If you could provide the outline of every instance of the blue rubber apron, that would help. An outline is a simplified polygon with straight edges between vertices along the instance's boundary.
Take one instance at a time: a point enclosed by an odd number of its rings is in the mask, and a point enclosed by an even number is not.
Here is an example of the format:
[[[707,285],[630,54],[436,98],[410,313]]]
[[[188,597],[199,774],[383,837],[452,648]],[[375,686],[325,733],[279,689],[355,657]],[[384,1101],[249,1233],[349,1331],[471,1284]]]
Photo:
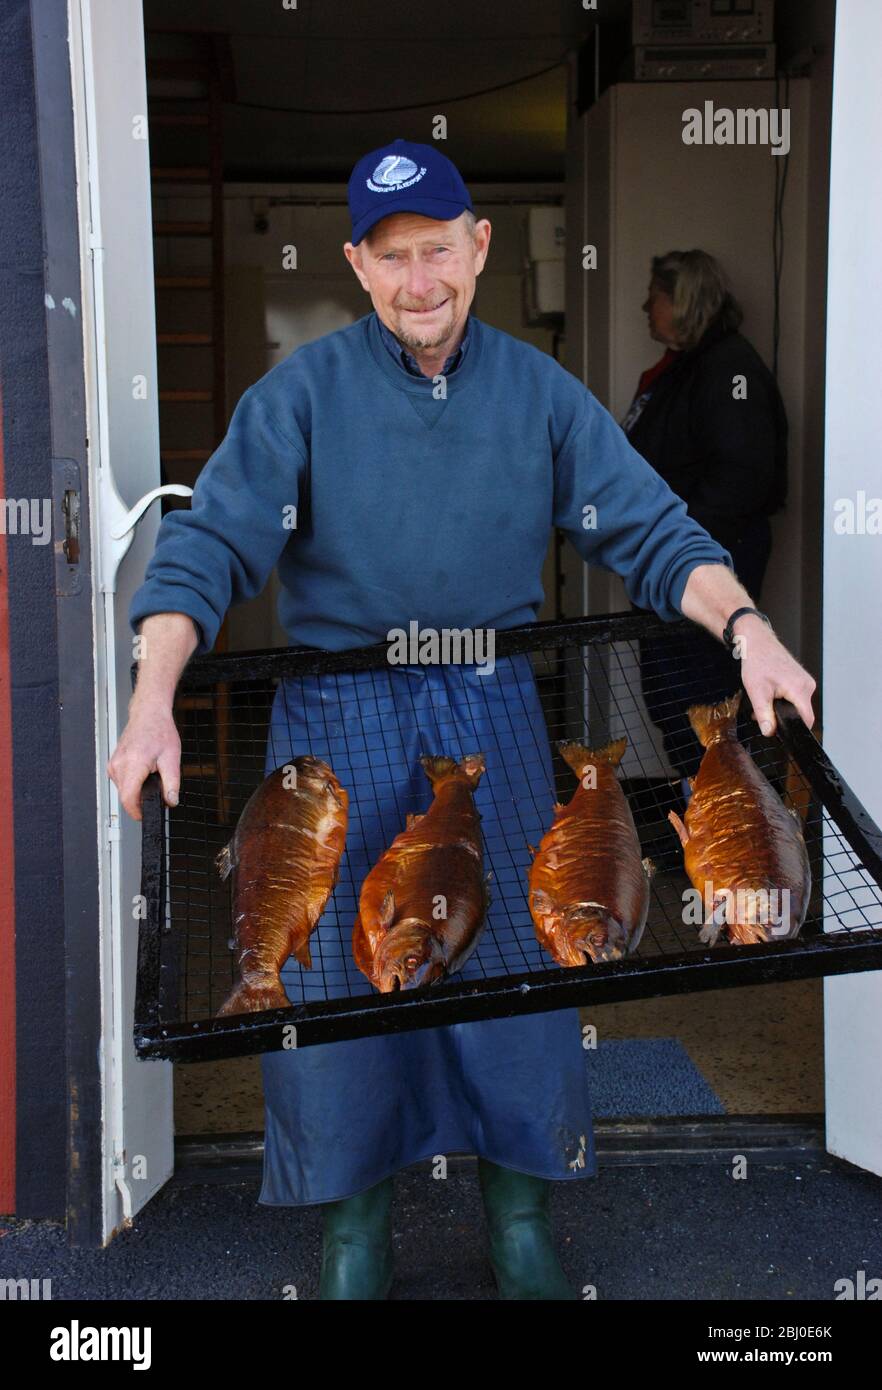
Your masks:
[[[407,812],[427,809],[432,791],[418,760],[422,754],[484,754],[487,768],[476,791],[492,899],[481,944],[456,979],[517,972],[547,964],[536,939],[525,898],[530,844],[537,844],[551,820],[555,796],[547,733],[529,657],[498,659],[491,674],[474,665],[389,666],[379,670],[284,679],[275,694],[266,754],[266,774],[294,756],[310,752],[327,760],[350,795],[349,827],[337,887],[311,939],[313,970],[304,972],[292,958],[281,974],[291,1003],[375,992],[351,959],[351,933],[361,885],[368,871],[404,826]],[[565,1180],[596,1176],[597,1168],[586,1064],[577,1009],[456,1024],[262,1054],[266,1133],[260,1204],[303,1205],[341,1199],[364,1190],[405,1166],[429,1157],[463,1151],[542,1178]]]

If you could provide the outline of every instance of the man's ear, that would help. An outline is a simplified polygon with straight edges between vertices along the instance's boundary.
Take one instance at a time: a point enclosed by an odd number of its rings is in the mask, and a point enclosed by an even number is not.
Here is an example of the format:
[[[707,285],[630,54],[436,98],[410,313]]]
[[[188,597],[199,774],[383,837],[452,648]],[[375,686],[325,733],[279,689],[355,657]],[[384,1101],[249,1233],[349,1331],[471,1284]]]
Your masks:
[[[362,250],[361,245],[355,247],[350,241],[344,244],[344,254],[352,267],[363,289],[368,293],[369,289],[368,282],[362,270]]]
[[[484,267],[489,249],[492,228],[489,220],[485,218],[480,220],[476,223],[474,235],[474,242],[476,254],[476,265],[475,272],[478,276]]]

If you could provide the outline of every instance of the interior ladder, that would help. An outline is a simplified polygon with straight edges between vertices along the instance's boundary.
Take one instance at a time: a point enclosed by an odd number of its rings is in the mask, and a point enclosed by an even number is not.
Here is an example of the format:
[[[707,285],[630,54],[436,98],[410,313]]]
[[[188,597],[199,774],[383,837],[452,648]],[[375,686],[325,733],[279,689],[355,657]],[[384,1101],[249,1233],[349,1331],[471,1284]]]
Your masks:
[[[151,154],[151,179],[155,198],[206,198],[205,215],[155,218],[153,226],[159,380],[161,482],[193,486],[200,470],[226,433],[224,301],[223,102],[234,97],[231,56],[227,36],[152,29],[146,33],[148,113]],[[229,819],[229,685],[222,682],[213,694],[177,694],[174,707],[176,722],[207,708],[215,713],[213,755],[182,764],[182,779],[214,779],[218,821],[224,825]],[[208,254],[196,268],[179,250],[180,239],[203,242]],[[228,628],[225,618],[215,643],[214,652],[227,650]],[[193,407],[195,423],[185,417]]]

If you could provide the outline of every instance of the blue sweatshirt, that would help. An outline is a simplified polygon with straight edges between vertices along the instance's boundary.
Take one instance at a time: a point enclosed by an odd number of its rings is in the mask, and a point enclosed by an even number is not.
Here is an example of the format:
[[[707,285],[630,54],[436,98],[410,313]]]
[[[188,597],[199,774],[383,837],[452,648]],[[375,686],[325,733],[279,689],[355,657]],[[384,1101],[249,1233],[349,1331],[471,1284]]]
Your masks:
[[[620,428],[582,383],[545,353],[471,316],[469,349],[449,378],[413,377],[385,348],[374,312],[299,348],[244,392],[233,413],[227,434],[198,477],[189,509],[166,514],[143,582],[133,597],[128,617],[134,629],[149,613],[184,612],[196,622],[200,637],[195,655],[210,651],[228,606],[259,594],[276,564],[280,576],[279,618],[292,643],[337,650],[385,641],[391,628],[505,628],[535,621],[543,596],[541,574],[552,524],[563,529],[585,560],[618,572],[633,603],[675,621],[688,575],[699,564],[734,562],[686,512],[685,504],[629,444]]]

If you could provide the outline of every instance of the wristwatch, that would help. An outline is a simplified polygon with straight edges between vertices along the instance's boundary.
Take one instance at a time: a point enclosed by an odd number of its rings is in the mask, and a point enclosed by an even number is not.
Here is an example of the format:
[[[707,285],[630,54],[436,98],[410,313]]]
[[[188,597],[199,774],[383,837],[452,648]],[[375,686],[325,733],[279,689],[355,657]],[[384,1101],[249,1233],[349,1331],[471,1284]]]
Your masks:
[[[740,616],[752,613],[759,617],[771,628],[771,621],[767,615],[752,607],[742,607],[733,612],[729,618],[722,634],[722,639],[728,650],[732,652],[736,639],[733,630],[734,624]]]

